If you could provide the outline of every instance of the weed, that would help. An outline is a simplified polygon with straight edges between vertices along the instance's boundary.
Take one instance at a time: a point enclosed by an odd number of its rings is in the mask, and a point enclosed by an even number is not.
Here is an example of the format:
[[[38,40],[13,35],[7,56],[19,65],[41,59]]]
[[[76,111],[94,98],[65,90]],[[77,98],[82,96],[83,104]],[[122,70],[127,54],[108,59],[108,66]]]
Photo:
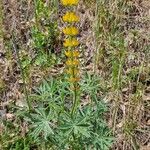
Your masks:
[[[123,119],[127,120],[125,123],[126,129],[130,131],[132,139],[135,140],[128,142],[134,147],[139,147],[134,143],[136,143],[134,131],[130,129],[129,125],[133,121],[136,126],[139,122],[139,118],[135,117],[141,113],[141,108],[143,108],[142,95],[144,91],[145,86],[141,83],[140,78],[144,76],[143,70],[144,66],[142,65],[148,66],[144,61],[148,61],[147,57],[149,54],[144,50],[147,49],[147,43],[144,47],[142,40],[142,35],[138,32],[140,32],[140,28],[138,27],[138,23],[133,25],[130,21],[131,19],[133,22],[134,15],[138,15],[135,18],[139,16],[140,10],[135,10],[137,7],[137,3],[125,1],[113,0],[108,2],[108,1],[99,0],[95,2],[95,20],[94,24],[95,42],[95,54],[93,58],[95,74],[100,67],[102,73],[104,72],[101,77],[106,80],[110,83],[111,91],[113,95],[114,105],[114,109],[112,113],[112,125],[114,128],[114,132],[115,134],[118,117],[118,111],[121,106],[120,105],[125,100],[130,104],[124,107],[128,110],[127,116]],[[127,88],[127,85],[130,90],[125,94],[129,94],[127,99],[124,99],[123,89]],[[140,51],[140,53],[144,53],[144,59],[135,52]],[[124,130],[125,134],[129,134]],[[142,47],[138,44],[141,43]],[[128,28],[132,26],[132,29]],[[145,36],[146,40],[148,38]]]
[[[36,56],[34,59],[34,64],[38,66],[43,66],[48,67],[54,63],[56,58],[53,54],[57,53],[56,48],[56,43],[58,35],[57,24],[57,22],[52,19],[53,17],[53,13],[57,10],[54,10],[58,7],[55,6],[51,7],[52,3],[54,5],[56,3],[52,2],[46,3],[41,0],[37,0],[39,1],[34,1],[35,9],[35,19],[33,22],[31,32],[32,33],[33,47],[36,51]],[[51,9],[52,7],[53,9]]]

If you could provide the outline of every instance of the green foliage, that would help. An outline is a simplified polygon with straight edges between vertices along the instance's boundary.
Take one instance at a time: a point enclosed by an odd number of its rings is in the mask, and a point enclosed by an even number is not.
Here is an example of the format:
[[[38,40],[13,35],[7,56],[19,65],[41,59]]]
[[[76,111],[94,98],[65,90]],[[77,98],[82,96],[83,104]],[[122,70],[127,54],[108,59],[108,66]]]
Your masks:
[[[54,11],[55,13],[57,9],[56,5],[55,7],[51,7],[52,4],[53,6],[53,2],[46,3],[41,0],[38,0],[34,2],[35,6],[35,19],[31,30],[33,45],[33,47],[36,51],[36,56],[34,59],[34,64],[38,66],[49,66],[54,63],[56,58],[54,54],[53,54],[55,51],[55,47],[58,35],[57,23],[54,19],[53,17]]]
[[[6,86],[6,85],[4,81],[0,78],[0,92],[1,94],[4,90],[5,92]]]
[[[21,127],[21,123],[20,125],[19,122],[16,122],[15,124],[10,121],[2,120],[1,119],[1,124],[3,124],[4,128],[3,127],[3,132],[4,133],[0,134],[0,149],[5,150],[21,150],[19,149],[26,150],[30,150],[30,148],[35,144],[30,142],[33,140],[33,139],[27,135],[24,135],[19,127],[19,124]]]
[[[108,110],[106,105],[97,95],[97,99],[90,94],[92,102],[84,106],[80,106],[74,114],[73,117],[70,112],[71,104],[69,102],[71,98],[70,92],[68,88],[68,83],[60,79],[55,79],[51,78],[48,80],[44,80],[42,84],[35,90],[34,94],[31,95],[32,102],[36,102],[37,106],[32,112],[27,112],[26,108],[22,110],[18,110],[17,115],[20,119],[28,124],[28,129],[26,132],[26,137],[23,143],[23,138],[19,137],[19,127],[17,130],[17,134],[12,138],[17,139],[12,142],[12,147],[18,149],[16,148],[25,149],[29,149],[34,146],[38,147],[38,150],[44,146],[43,150],[44,149],[58,149],[65,150],[69,149],[80,150],[88,150],[92,149],[99,150],[108,150],[112,144],[113,140],[110,130],[105,122],[104,118],[104,114]],[[88,78],[88,83],[87,80],[84,80],[81,88],[84,89],[84,94],[87,94],[87,90],[85,89],[90,83],[91,87],[93,82],[97,88],[94,90],[98,90],[99,84],[96,79],[92,76]],[[25,148],[22,144],[25,142]],[[89,89],[89,95],[91,90]],[[6,148],[8,150],[8,144]]]
[[[54,134],[53,130],[53,126],[52,128],[53,124],[50,122],[54,117],[53,115],[55,114],[51,111],[50,110],[47,114],[46,111],[43,110],[45,109],[35,109],[35,113],[33,114],[31,114],[32,124],[31,123],[31,128],[33,128],[32,134],[31,135],[35,138],[37,138],[40,134],[40,133],[44,134],[42,135],[46,141],[47,137],[51,135],[52,134]]]
[[[13,134],[13,140],[11,144],[11,148],[9,143],[5,143],[5,149],[14,149],[17,150],[22,149],[27,150],[37,146],[37,150],[43,148],[44,150],[49,149],[58,149],[65,150],[69,149],[80,150],[88,150],[92,149],[99,150],[108,150],[110,146],[111,146],[113,142],[113,138],[109,129],[104,119],[104,115],[107,111],[107,106],[96,93],[97,99],[92,95],[90,95],[92,102],[88,104],[77,109],[73,116],[70,112],[70,103],[67,103],[71,100],[71,95],[68,88],[68,83],[60,79],[55,79],[51,78],[48,80],[44,80],[43,82],[35,91],[30,97],[31,100],[37,103],[36,108],[31,112],[27,112],[26,108],[17,111],[17,115],[19,120],[24,122],[28,125],[28,129],[25,133],[25,138],[19,136],[20,129],[11,127],[7,128],[7,132],[11,129]],[[89,95],[93,91],[98,90],[100,86],[95,77],[89,76],[88,80],[83,81],[81,85],[81,89],[83,89],[84,94],[87,94],[89,89]],[[89,86],[89,84],[94,87],[94,83],[96,88],[92,88],[86,89],[85,87]],[[1,136],[11,140],[12,137],[7,134],[8,138],[6,135]],[[19,127],[18,121],[17,126]]]
[[[83,93],[87,93],[92,97],[93,97],[97,96],[97,92],[101,89],[102,89],[101,85],[100,84],[100,78],[96,75],[85,74],[83,78],[83,79],[80,84],[81,86],[81,90]]]

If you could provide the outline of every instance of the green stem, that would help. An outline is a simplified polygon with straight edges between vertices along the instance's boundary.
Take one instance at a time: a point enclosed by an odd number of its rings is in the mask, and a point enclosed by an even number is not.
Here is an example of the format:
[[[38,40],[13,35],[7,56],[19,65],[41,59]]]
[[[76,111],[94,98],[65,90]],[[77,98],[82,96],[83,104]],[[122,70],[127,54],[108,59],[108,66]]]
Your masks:
[[[13,32],[12,34],[12,42],[14,50],[16,54],[17,59],[20,69],[23,82],[23,86],[24,92],[26,99],[26,100],[28,107],[29,111],[33,110],[32,109],[32,108],[29,98],[27,89],[25,81],[25,77],[23,67],[22,69],[21,61],[19,56],[19,52],[17,47],[15,37]]]
[[[77,101],[78,103],[77,98],[77,84],[75,82],[74,87],[74,91],[73,100],[73,104],[71,114],[71,116],[73,116],[75,111],[76,111],[77,105]]]
[[[38,25],[37,21],[38,23],[37,19],[38,21],[38,17],[37,10],[36,12],[38,5],[37,7],[38,3],[37,0],[34,0],[34,13],[36,25]]]
[[[119,107],[118,101],[117,103],[116,101],[115,107],[113,113],[112,120],[113,130],[113,134],[115,134],[116,128],[117,115]]]
[[[4,38],[3,37],[3,5],[2,0],[0,0],[0,38]],[[0,40],[1,40],[2,39],[0,39]]]

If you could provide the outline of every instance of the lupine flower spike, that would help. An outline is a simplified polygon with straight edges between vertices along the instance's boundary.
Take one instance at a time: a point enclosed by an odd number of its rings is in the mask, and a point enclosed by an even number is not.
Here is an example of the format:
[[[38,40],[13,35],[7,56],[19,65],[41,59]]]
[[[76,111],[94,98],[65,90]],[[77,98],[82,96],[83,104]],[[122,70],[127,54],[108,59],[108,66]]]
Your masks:
[[[66,12],[66,13],[63,17],[63,21],[66,22],[71,23],[75,22],[79,22],[80,19],[79,18],[75,13],[76,12]]]
[[[61,2],[64,6],[68,6],[77,5],[79,1],[80,0],[61,0]]]
[[[64,44],[63,43],[64,47],[75,47],[79,45],[79,43],[77,39],[75,38],[70,39],[72,38],[67,38],[69,39],[65,39]]]
[[[64,28],[62,32],[66,35],[66,39],[65,39],[63,44],[66,49],[65,52],[66,58],[67,56],[66,67],[67,67],[66,72],[68,75],[68,79],[67,79],[71,86],[71,88],[74,92],[74,101],[72,109],[72,112],[73,114],[76,109],[77,101],[77,90],[79,89],[78,85],[79,79],[80,81],[79,74],[79,58],[80,54],[78,50],[76,49],[79,44],[79,41],[78,41],[76,36],[79,34],[79,30],[74,25],[74,23],[79,22],[80,18],[79,17],[75,12],[69,11],[63,15],[62,20],[67,23],[67,27]],[[67,6],[74,6],[78,4],[79,0],[61,0],[62,5]]]
[[[73,36],[78,35],[79,31],[76,27],[72,26],[68,27],[67,27],[63,29],[63,33],[66,35],[68,35]]]

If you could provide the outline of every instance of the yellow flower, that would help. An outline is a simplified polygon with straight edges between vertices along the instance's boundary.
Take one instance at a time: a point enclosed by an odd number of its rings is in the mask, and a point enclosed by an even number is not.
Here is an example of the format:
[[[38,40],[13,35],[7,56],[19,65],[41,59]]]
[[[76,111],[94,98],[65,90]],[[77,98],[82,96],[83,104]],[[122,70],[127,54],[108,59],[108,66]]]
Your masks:
[[[77,82],[81,79],[76,77],[76,78],[71,77],[73,78],[69,78],[68,81],[74,83],[75,82]]]
[[[75,59],[73,60],[69,59],[66,61],[66,65],[69,66],[78,66],[79,64],[79,60]]]
[[[65,51],[65,55],[68,57],[79,57],[80,54],[79,51],[75,50],[74,51],[68,50],[69,51]]]
[[[71,39],[65,39],[64,43],[62,44],[66,47],[72,47],[80,45],[79,44],[78,40],[75,38]]]
[[[64,22],[70,22],[68,23],[74,22],[78,22],[79,21],[79,17],[73,12],[66,12],[66,14],[62,17]]]
[[[63,33],[67,35],[72,35],[73,36],[78,34],[79,32],[79,30],[75,27],[71,26],[73,27],[67,27],[63,29]]]
[[[70,89],[74,91],[75,90],[79,90],[81,88],[79,86],[73,87],[75,86],[71,86]]]
[[[78,50],[74,50],[76,51],[73,51],[73,57],[79,57],[80,54]]]
[[[61,1],[64,6],[71,5],[69,6],[73,5],[77,5],[79,1],[80,0],[61,0]]]
[[[72,55],[72,51],[70,50],[66,51],[65,50],[65,54],[67,57],[71,57]]]
[[[66,70],[67,73],[71,75],[77,75],[79,73],[79,69],[75,69],[74,67],[74,69],[70,68]]]

